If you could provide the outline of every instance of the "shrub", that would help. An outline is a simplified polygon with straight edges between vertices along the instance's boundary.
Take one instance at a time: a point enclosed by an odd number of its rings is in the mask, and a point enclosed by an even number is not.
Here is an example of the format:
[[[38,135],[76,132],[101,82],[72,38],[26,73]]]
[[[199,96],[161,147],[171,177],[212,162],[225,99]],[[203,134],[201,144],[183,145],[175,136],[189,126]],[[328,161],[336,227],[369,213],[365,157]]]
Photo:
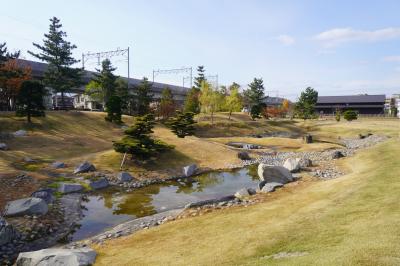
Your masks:
[[[177,111],[177,113],[175,117],[171,118],[168,124],[171,128],[172,132],[174,132],[176,136],[180,138],[184,138],[185,136],[189,136],[194,135],[195,130],[194,126],[195,122],[193,118],[195,114],[192,112],[187,112],[183,113],[179,111]]]
[[[335,114],[335,119],[338,123],[341,119],[341,115],[340,110],[337,110]]]
[[[344,119],[346,119],[348,121],[356,120],[358,117],[358,113],[356,111],[352,110],[348,110],[344,112],[343,115]]]

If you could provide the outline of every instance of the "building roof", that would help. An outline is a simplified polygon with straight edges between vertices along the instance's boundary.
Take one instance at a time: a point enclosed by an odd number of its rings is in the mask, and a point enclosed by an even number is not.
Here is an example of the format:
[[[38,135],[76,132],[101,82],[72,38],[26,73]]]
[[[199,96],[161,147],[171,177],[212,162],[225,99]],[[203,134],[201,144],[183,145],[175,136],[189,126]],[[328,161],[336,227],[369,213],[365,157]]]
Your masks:
[[[32,68],[32,77],[43,77],[46,70],[48,64],[29,60],[22,59],[18,59],[18,64],[22,66],[26,66]],[[157,82],[154,82],[152,88],[153,92],[161,92],[164,88],[168,87],[172,92],[174,94],[186,95],[190,88]],[[96,72],[90,71],[85,70],[82,78],[84,82],[88,83],[93,77]],[[129,78],[129,85],[137,86],[141,83],[142,79]],[[126,81],[128,80],[127,77],[121,77]],[[84,87],[81,88],[84,89]]]
[[[387,96],[383,95],[349,95],[347,96],[319,96],[318,99],[317,104],[328,104],[332,103],[336,104],[357,103],[384,103]]]

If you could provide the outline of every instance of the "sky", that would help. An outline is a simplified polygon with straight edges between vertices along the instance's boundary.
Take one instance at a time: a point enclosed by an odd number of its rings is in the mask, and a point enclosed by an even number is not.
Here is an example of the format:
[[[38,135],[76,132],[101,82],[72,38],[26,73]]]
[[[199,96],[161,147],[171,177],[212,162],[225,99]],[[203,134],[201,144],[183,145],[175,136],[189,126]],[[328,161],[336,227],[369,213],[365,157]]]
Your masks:
[[[27,1],[17,0],[0,0],[0,42],[6,41],[10,50],[21,50],[22,58],[33,59],[26,50],[36,51],[31,42],[42,43],[43,34],[48,32],[49,19],[54,16],[58,17],[68,35],[66,39],[77,46],[73,53],[79,60],[84,53],[130,48],[130,76],[137,78],[148,77],[151,81],[153,70],[193,67],[194,73],[197,65],[204,65],[208,76],[218,75],[218,85],[227,85],[236,82],[246,87],[255,77],[264,79],[265,93],[271,96],[280,96],[295,100],[306,87],[311,86],[322,95],[381,94],[389,95],[400,92],[400,0],[389,1],[293,0],[268,1],[213,0],[158,0],[137,1],[122,0],[108,1],[102,0],[70,1],[46,0]],[[155,81],[181,85],[183,78],[187,73],[157,75]],[[112,57],[112,63],[118,68],[117,74],[127,76],[127,63],[123,57]],[[86,64],[86,69],[93,70],[98,67],[96,60],[89,60]]]

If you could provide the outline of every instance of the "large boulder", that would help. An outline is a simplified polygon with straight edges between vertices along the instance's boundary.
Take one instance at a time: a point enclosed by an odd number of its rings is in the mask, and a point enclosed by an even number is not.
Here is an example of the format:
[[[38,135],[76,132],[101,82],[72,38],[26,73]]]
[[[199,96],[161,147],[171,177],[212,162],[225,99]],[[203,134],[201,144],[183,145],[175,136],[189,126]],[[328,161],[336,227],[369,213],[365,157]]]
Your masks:
[[[51,167],[57,169],[64,168],[66,167],[65,163],[57,161],[55,163],[54,161],[51,165]]]
[[[12,134],[16,137],[22,137],[27,135],[27,131],[23,130],[19,130],[15,132]]]
[[[8,150],[8,148],[7,144],[4,143],[0,143],[0,150]]]
[[[283,184],[281,183],[275,182],[271,182],[269,183],[265,183],[261,190],[261,192],[266,192],[264,193],[271,192],[275,191],[276,188],[283,187]]]
[[[260,163],[258,167],[258,173],[260,180],[263,180],[267,182],[267,183],[274,182],[285,184],[289,182],[295,181],[290,171],[284,167],[280,166],[274,166],[261,163]]]
[[[93,249],[89,248],[69,249],[55,248],[51,248],[30,252],[26,252],[20,253],[17,259],[16,264],[18,266],[82,266],[93,265],[95,261],[96,257],[96,253]]]
[[[53,190],[49,188],[44,188],[46,189],[41,189],[36,191],[31,194],[31,197],[40,198],[44,200],[47,204],[49,204],[53,203],[54,199],[55,199],[53,195]]]
[[[117,179],[118,181],[123,183],[132,181],[134,178],[127,172],[121,172],[117,175]]]
[[[10,242],[17,238],[19,235],[19,233],[15,230],[13,226],[7,223],[7,222],[4,218],[0,216],[0,246],[1,246]]]
[[[197,169],[197,165],[196,164],[193,164],[183,167],[183,173],[185,177],[187,177],[191,176],[195,173]]]
[[[101,178],[97,180],[90,181],[89,186],[93,189],[95,190],[105,188],[109,186],[109,184],[108,180],[104,177],[102,178]]]
[[[7,204],[4,211],[4,216],[7,217],[15,216],[32,215],[43,215],[47,213],[48,211],[48,207],[47,202],[40,198],[30,197],[29,198],[25,198],[9,202]]]
[[[287,168],[290,172],[295,172],[299,171],[301,167],[300,162],[301,159],[299,158],[289,158],[284,162],[283,167]]]
[[[83,186],[81,184],[75,183],[59,183],[58,191],[64,194],[76,192],[83,190]]]
[[[74,173],[74,174],[90,172],[91,171],[95,171],[96,169],[94,165],[86,161],[84,162],[75,168]]]
[[[248,153],[244,151],[240,151],[239,153],[238,151],[237,157],[242,160],[251,160],[251,158]]]

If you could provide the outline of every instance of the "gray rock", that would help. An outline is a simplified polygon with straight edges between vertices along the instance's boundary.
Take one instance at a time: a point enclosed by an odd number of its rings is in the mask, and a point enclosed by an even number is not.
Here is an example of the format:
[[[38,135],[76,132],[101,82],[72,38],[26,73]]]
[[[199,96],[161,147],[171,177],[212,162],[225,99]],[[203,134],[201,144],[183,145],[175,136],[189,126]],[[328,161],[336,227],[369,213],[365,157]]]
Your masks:
[[[95,190],[105,188],[109,186],[109,183],[107,179],[105,178],[101,178],[101,179],[93,181],[90,182],[89,185],[91,188]]]
[[[302,158],[299,163],[300,163],[300,166],[301,168],[310,167],[313,165],[312,160],[307,158]]]
[[[332,154],[332,159],[338,159],[344,157],[345,157],[343,153],[340,151],[334,151]]]
[[[303,138],[304,142],[307,144],[314,142],[313,141],[312,135],[308,134],[306,135],[304,135]]]
[[[8,224],[6,220],[2,217],[0,215],[0,246],[1,246],[10,242],[17,238],[18,238],[19,234],[14,228],[12,225]]]
[[[69,249],[51,248],[30,252],[26,252],[20,253],[17,259],[16,264],[18,266],[77,266],[82,266],[93,265],[95,261],[96,257],[96,253],[93,249],[89,248]]]
[[[75,183],[59,183],[58,191],[65,194],[69,193],[78,192],[82,190],[83,190],[83,186],[81,184]]]
[[[247,152],[241,151],[242,152],[238,152],[237,157],[242,160],[251,160],[251,158]]]
[[[284,162],[283,167],[287,168],[290,172],[295,172],[299,171],[301,167],[300,166],[300,158],[289,158]]]
[[[197,169],[197,165],[196,164],[192,164],[184,167],[183,168],[183,172],[184,176],[188,177],[193,175],[193,173],[194,175]]]
[[[132,181],[134,178],[127,172],[120,172],[117,176],[118,181],[123,182],[123,183]]]
[[[42,199],[48,204],[52,203],[54,200],[55,199],[53,195],[53,190],[48,188],[44,189],[41,189],[36,191],[31,194],[31,197],[39,198]]]
[[[285,184],[294,180],[292,175],[289,170],[284,167],[280,166],[274,166],[261,163],[260,163],[258,167],[258,173],[260,180],[264,180],[268,182],[275,182]]]
[[[243,188],[241,189],[234,194],[235,197],[240,199],[250,196],[250,195],[247,188]]]
[[[268,181],[262,180],[264,181],[259,182],[257,188],[257,190],[261,191],[264,186],[267,182]]]
[[[247,189],[250,196],[251,195],[255,195],[256,194],[256,190],[253,188],[249,188]]]
[[[7,217],[13,216],[34,215],[41,215],[46,214],[48,210],[48,207],[47,202],[40,198],[31,197],[29,198],[25,198],[9,202],[7,204],[4,211],[4,216]]]
[[[52,167],[56,169],[64,168],[66,167],[65,163],[61,162],[54,162],[51,164],[51,168]]]
[[[275,191],[276,188],[283,187],[283,184],[282,183],[274,182],[270,182],[268,183],[264,183],[266,184],[262,187],[261,192],[271,192]]]
[[[25,157],[23,158],[24,162],[28,163],[32,163],[37,162],[35,160],[29,157]]]
[[[80,173],[84,173],[92,171],[95,171],[96,169],[94,165],[86,161],[84,162],[77,167],[75,168],[74,173],[75,174]]]
[[[0,150],[8,150],[8,148],[7,144],[4,143],[0,143]]]
[[[15,132],[12,134],[16,137],[22,137],[27,135],[27,131],[23,130],[19,130]]]

